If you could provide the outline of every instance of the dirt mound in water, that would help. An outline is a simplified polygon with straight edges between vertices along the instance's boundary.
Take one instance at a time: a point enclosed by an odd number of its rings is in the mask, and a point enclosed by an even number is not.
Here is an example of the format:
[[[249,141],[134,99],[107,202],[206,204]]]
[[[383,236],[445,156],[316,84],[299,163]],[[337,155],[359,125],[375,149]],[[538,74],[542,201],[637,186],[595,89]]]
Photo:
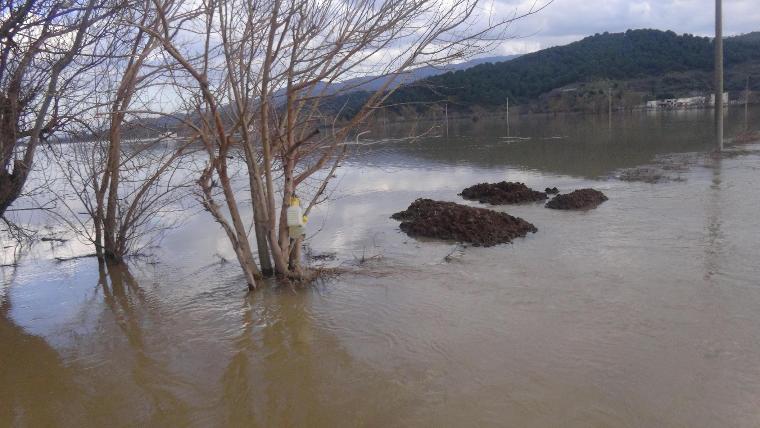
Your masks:
[[[470,207],[450,202],[444,202],[427,199],[417,199],[406,210],[393,214],[392,219],[401,220],[400,229],[409,235],[459,241],[486,247],[509,242],[514,238],[526,236],[528,232],[537,232],[537,228],[532,224],[520,218],[503,213],[481,208]]]
[[[502,181],[498,183],[480,183],[464,189],[460,195],[464,198],[470,200],[476,200],[482,203],[486,203],[494,205],[505,204],[511,204],[544,200],[548,197],[545,193],[533,190],[522,183]]]
[[[588,188],[584,189],[576,190],[570,193],[556,196],[546,204],[547,208],[568,210],[575,209],[583,209],[595,207],[608,199],[603,193],[594,189]]]

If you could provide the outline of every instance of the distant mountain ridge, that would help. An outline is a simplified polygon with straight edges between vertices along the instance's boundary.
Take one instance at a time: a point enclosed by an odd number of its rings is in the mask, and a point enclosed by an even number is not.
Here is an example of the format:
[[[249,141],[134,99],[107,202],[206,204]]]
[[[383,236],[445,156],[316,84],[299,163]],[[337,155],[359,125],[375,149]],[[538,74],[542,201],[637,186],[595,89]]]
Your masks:
[[[435,76],[449,72],[464,70],[483,64],[488,63],[505,62],[518,57],[520,55],[510,55],[506,56],[493,56],[473,59],[465,62],[438,67],[426,66],[414,69],[400,76],[400,83],[405,84],[409,84],[419,80]],[[345,81],[335,85],[337,89],[343,90],[349,88],[360,91],[374,91],[380,88],[386,83],[390,76],[364,76]]]
[[[465,70],[478,65],[491,62],[504,62],[520,56],[518,55],[509,55],[505,56],[496,56],[477,58],[472,59],[464,62],[437,67],[427,66],[412,69],[400,75],[396,84],[411,84],[417,81],[445,73],[454,71]],[[316,87],[316,92],[328,96],[338,94],[343,94],[353,92],[374,92],[381,88],[392,76],[390,75],[372,75],[368,76],[362,76],[331,84],[321,83]],[[283,88],[275,92],[275,99],[284,96],[286,90]]]
[[[335,103],[336,98],[344,102],[347,98],[363,102],[369,94],[379,89],[392,76],[382,75],[364,76],[329,85],[324,83],[316,89],[323,92],[326,97],[322,105],[328,105],[327,109],[337,111],[342,109],[342,105]],[[416,81],[449,72],[469,69],[475,66],[488,63],[509,61],[521,55],[504,55],[475,58],[459,63],[451,64],[439,67],[425,66],[410,70],[402,75],[399,80],[403,84],[410,84]],[[155,133],[161,130],[168,131],[178,126],[180,122],[178,119],[166,116],[147,119],[143,118],[140,122],[142,127],[149,128],[147,131],[138,129],[130,134],[138,135]],[[275,92],[274,98],[277,102],[282,102],[285,92],[284,88]],[[184,114],[176,113],[180,118]]]

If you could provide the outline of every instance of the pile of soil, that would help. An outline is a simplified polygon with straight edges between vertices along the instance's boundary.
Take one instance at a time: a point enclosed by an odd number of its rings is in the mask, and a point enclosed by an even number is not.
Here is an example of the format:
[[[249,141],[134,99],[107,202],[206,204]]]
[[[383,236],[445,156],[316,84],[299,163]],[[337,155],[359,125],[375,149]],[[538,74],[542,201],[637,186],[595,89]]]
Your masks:
[[[476,200],[482,203],[486,203],[494,205],[505,204],[511,204],[527,202],[540,201],[547,199],[547,195],[542,192],[536,191],[519,182],[509,182],[504,181],[497,183],[480,183],[464,189],[460,195],[464,198],[470,200]]]
[[[595,207],[608,199],[603,193],[594,189],[588,188],[584,189],[576,190],[570,193],[556,196],[546,204],[547,208],[567,210],[576,209],[583,209]]]
[[[503,213],[481,208],[470,207],[450,202],[444,202],[427,199],[417,199],[406,210],[393,214],[391,218],[403,221],[400,225],[401,230],[411,236],[428,237],[470,243],[474,245],[487,247],[499,244],[511,242],[514,238],[526,236],[528,232],[537,232],[537,228],[532,224],[522,219]]]

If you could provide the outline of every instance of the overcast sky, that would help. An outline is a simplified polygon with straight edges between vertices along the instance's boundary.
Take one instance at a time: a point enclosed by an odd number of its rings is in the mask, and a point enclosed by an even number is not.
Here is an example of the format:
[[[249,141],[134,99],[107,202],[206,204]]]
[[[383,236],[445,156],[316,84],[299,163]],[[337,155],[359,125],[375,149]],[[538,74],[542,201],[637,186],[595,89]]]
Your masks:
[[[555,0],[548,7],[539,13],[524,19],[512,26],[511,33],[520,38],[506,41],[500,49],[493,53],[502,55],[531,52],[551,46],[566,44],[581,39],[586,36],[604,32],[621,32],[628,29],[651,28],[712,37],[714,33],[715,0]],[[731,35],[760,30],[760,0],[724,0],[724,35]],[[534,0],[494,0],[494,9],[498,15],[505,15],[516,11],[523,13],[530,8]]]

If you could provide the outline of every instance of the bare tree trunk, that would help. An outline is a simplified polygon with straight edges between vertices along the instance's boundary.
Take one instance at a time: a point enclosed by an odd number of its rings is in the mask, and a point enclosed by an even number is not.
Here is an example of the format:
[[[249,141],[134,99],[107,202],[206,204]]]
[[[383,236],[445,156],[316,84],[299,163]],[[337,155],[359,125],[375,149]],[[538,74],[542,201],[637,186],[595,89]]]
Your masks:
[[[204,173],[199,181],[202,188],[203,196],[202,204],[222,227],[229,239],[245,277],[249,290],[253,290],[257,288],[259,283],[263,278],[253,258],[244,229],[241,237],[240,228],[230,226],[220,208],[213,199],[213,190],[210,177],[215,168],[209,167]],[[228,179],[222,179],[220,184],[223,189],[225,196],[232,195],[232,189]],[[235,211],[232,215],[233,219],[239,218],[235,208],[230,207],[230,211]],[[233,221],[239,224],[242,229],[242,221]],[[231,196],[233,201],[235,196]]]
[[[256,237],[260,268],[264,276],[271,276],[275,273],[272,263],[268,241],[267,220],[267,212],[262,191],[261,175],[258,169],[258,162],[250,144],[248,133],[244,131],[246,137],[244,142],[246,161],[249,177],[249,184],[252,202],[254,228],[254,232]],[[247,130],[247,122],[243,121],[243,128]]]
[[[262,274],[265,276],[272,276],[274,272],[269,250],[266,226],[266,219],[264,216],[264,207],[258,202],[254,201],[252,205],[254,217],[254,229],[257,243],[257,247]]]
[[[104,255],[106,258],[117,262],[121,261],[123,255],[117,250],[116,234],[117,224],[116,213],[118,201],[119,177],[121,154],[121,140],[120,129],[121,121],[119,112],[113,112],[114,116],[109,136],[109,147],[105,172],[103,178],[108,185],[107,197],[105,211],[105,216],[103,219],[103,233]]]
[[[289,266],[291,273],[298,278],[303,278],[304,274],[301,262],[302,262],[302,257],[303,237],[298,237],[292,241],[291,248]]]
[[[29,173],[29,167],[20,161],[16,160],[14,163],[13,171],[9,173],[8,171],[4,170],[0,171],[0,217],[4,216],[6,211],[20,195]]]
[[[105,257],[103,250],[102,222],[96,220],[93,225],[94,229],[94,243],[96,252],[96,256],[101,262]]]

